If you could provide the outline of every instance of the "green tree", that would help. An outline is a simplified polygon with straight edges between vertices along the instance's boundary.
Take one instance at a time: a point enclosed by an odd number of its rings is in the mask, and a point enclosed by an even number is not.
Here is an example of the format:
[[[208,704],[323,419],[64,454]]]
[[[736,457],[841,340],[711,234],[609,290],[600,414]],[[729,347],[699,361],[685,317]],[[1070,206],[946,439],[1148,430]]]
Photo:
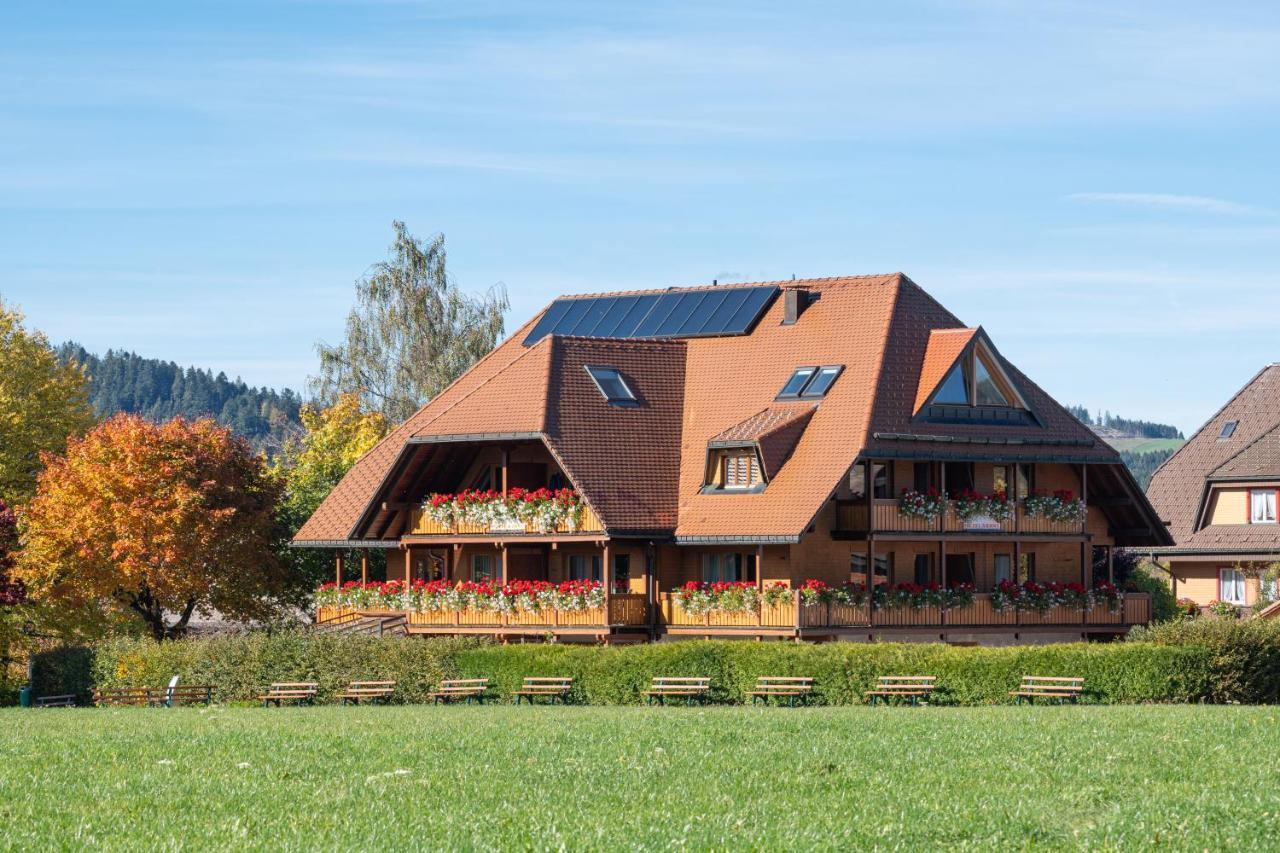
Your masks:
[[[300,410],[304,433],[301,439],[289,441],[275,459],[271,470],[284,484],[284,495],[279,514],[280,523],[290,537],[297,532],[351,467],[387,434],[390,425],[381,412],[364,410],[357,394],[341,394],[332,406],[322,409],[306,405]],[[300,592],[308,595],[332,570],[331,555],[326,552],[294,549],[285,552],[284,558],[292,568],[295,582]]]
[[[0,496],[12,503],[22,504],[33,495],[43,452],[62,452],[69,437],[81,434],[95,423],[87,385],[81,366],[60,361],[41,332],[27,332],[23,325],[23,315],[0,302]]]
[[[387,260],[377,264],[356,284],[357,303],[348,316],[344,342],[335,346],[319,344],[320,374],[311,380],[312,390],[323,404],[332,405],[341,393],[356,393],[367,409],[380,412],[393,423],[402,422],[496,346],[504,331],[504,313],[510,305],[504,288],[496,286],[480,297],[465,295],[447,275],[444,236],[437,234],[425,244],[408,233],[403,222],[393,222],[395,237]]]

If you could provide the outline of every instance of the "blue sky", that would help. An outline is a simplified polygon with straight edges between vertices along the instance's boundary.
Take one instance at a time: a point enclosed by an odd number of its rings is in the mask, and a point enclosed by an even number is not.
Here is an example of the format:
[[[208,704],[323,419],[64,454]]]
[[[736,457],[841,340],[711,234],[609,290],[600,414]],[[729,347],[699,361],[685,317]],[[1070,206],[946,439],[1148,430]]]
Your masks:
[[[970,324],[983,324],[1004,353],[1059,399],[1194,428],[1263,364],[1280,358],[1280,176],[1280,8],[1273,4],[1068,2],[730,3],[263,2],[173,3],[18,3],[0,10],[0,294],[54,340],[73,339],[96,351],[114,347],[225,371],[255,384],[300,387],[315,366],[314,343],[338,339],[357,276],[384,255],[396,217],[420,235],[444,231],[454,278],[471,291],[503,282],[511,295],[510,329],[559,292],[904,270]]]

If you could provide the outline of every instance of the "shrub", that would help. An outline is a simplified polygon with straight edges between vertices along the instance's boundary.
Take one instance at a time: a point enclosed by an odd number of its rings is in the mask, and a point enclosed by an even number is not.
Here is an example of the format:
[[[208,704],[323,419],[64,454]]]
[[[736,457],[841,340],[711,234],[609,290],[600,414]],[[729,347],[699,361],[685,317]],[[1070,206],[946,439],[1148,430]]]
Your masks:
[[[86,704],[91,701],[94,684],[93,664],[95,651],[87,647],[73,646],[37,653],[32,656],[32,685],[34,697],[54,695],[75,694],[79,703]]]
[[[1168,580],[1168,576],[1162,570],[1144,561],[1126,568],[1121,581],[1122,574],[1118,569],[1116,573],[1117,580],[1127,589],[1151,594],[1152,618],[1154,622],[1162,622],[1182,617]],[[1117,559],[1117,570],[1121,560]]]
[[[1252,704],[1280,702],[1280,620],[1195,619],[1169,622],[1135,629],[1129,635],[1131,640],[1163,646],[1200,647],[1209,653],[1210,679],[1206,699],[1212,702],[1234,702]]]
[[[739,704],[761,675],[803,675],[815,678],[815,704],[856,704],[881,674],[935,674],[940,686],[934,704],[985,705],[1011,702],[1008,694],[1025,674],[1079,676],[1086,678],[1086,701],[1104,703],[1199,701],[1210,696],[1211,650],[1198,644],[1152,643],[1071,644],[961,649],[940,644],[856,643],[801,644],[734,641],[688,641],[614,647],[537,644],[501,646],[468,639],[380,638],[301,633],[242,633],[158,644],[146,639],[115,639],[97,648],[90,661],[91,676],[77,692],[85,696],[91,686],[162,686],[176,673],[187,683],[213,683],[221,702],[251,702],[273,681],[318,681],[321,700],[329,700],[352,679],[393,679],[399,682],[397,701],[421,702],[442,677],[488,677],[504,702],[525,676],[569,676],[576,679],[570,702],[607,705],[639,703],[653,676],[704,676],[712,679],[711,701]],[[36,669],[45,683],[54,680],[42,661]]]

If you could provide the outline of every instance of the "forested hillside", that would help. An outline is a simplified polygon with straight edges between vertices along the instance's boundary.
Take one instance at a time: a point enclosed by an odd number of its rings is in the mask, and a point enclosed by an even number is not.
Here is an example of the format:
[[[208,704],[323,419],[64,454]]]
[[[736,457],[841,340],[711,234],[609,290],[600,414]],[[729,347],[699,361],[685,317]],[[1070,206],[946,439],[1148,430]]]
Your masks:
[[[1105,411],[1092,415],[1087,408],[1077,405],[1068,407],[1069,411],[1116,449],[1123,461],[1143,488],[1147,487],[1155,470],[1185,442],[1183,433],[1172,425],[1120,417]]]
[[[58,347],[58,357],[83,364],[90,379],[92,404],[99,414],[108,415],[120,412],[135,413],[157,422],[179,415],[190,418],[209,415],[249,440],[255,447],[271,452],[280,446],[284,438],[300,429],[299,412],[302,400],[294,391],[251,387],[239,379],[231,380],[224,374],[144,357],[131,352],[110,350],[103,356],[93,355],[74,342]]]

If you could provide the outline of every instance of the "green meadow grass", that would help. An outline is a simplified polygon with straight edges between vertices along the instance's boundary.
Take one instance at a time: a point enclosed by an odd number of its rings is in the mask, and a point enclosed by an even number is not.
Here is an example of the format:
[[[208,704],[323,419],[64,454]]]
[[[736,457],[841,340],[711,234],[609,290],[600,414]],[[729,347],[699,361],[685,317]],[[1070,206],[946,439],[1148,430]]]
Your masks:
[[[1280,709],[1265,707],[1159,706],[995,708],[670,708],[401,706],[368,708],[0,710],[0,846],[16,849],[123,848],[443,849],[766,848],[904,848],[959,847],[1273,849],[1280,839]]]
[[[1110,440],[1106,442],[1119,451],[1127,451],[1139,453],[1145,453],[1163,450],[1175,450],[1186,442],[1182,439],[1165,439],[1136,437]]]

